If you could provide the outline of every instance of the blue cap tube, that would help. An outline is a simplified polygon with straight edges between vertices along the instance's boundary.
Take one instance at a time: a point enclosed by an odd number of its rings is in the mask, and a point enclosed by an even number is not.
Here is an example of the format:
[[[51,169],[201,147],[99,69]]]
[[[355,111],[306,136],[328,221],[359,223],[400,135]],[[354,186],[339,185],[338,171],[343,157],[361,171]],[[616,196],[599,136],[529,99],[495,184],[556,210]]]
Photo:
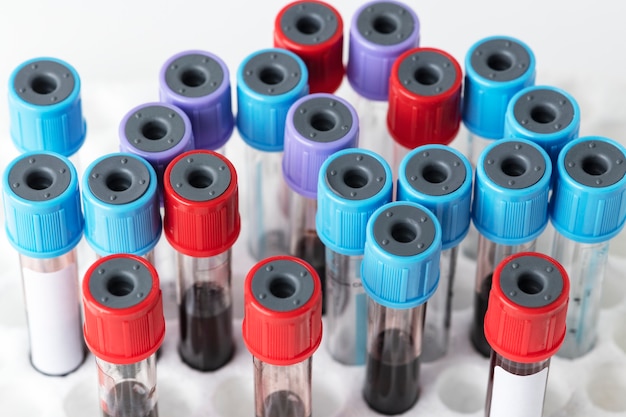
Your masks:
[[[6,233],[9,241],[20,254],[34,258],[54,258],[62,255],[73,249],[81,239],[83,230],[83,218],[80,205],[80,197],[76,170],[66,157],[50,152],[31,152],[18,157],[7,166],[3,178],[3,195]]]
[[[9,108],[11,136],[14,144],[20,152],[41,151],[50,151],[66,156],[71,156],[82,146],[86,133],[86,123],[83,117],[80,93],[81,82],[76,70],[64,61],[53,58],[35,58],[22,63],[12,73],[9,79]]]
[[[465,73],[463,108],[463,121],[468,130],[475,135],[490,139],[499,139],[503,137],[504,123],[505,114],[509,100],[520,90],[535,83],[535,58],[531,49],[521,41],[511,37],[503,36],[495,36],[483,39],[474,44],[467,53],[465,59]]]
[[[120,253],[134,254],[140,256],[147,254],[158,242],[161,232],[160,207],[157,190],[157,177],[154,169],[144,158],[128,153],[115,153],[98,158],[86,169],[82,183],[82,193],[85,218],[85,238],[98,255],[103,256]]]

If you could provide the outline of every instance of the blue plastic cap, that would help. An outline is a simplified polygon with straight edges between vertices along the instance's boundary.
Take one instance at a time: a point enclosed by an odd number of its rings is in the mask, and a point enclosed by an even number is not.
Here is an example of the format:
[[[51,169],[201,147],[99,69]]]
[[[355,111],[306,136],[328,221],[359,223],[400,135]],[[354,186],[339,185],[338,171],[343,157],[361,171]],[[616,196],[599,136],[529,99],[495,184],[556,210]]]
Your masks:
[[[9,241],[21,254],[33,258],[54,258],[62,255],[73,249],[81,239],[83,230],[83,218],[81,210],[77,173],[70,161],[61,155],[50,152],[32,152],[21,155],[8,165],[3,176],[3,195],[6,233]]]
[[[9,101],[10,131],[13,142],[20,152],[41,151],[50,151],[66,156],[71,156],[83,145],[86,133],[86,123],[83,117],[80,93],[80,79],[75,69],[65,62],[54,58],[36,58],[25,62],[15,69],[9,79]]]
[[[474,134],[489,139],[499,139],[503,137],[505,113],[510,99],[520,90],[535,83],[535,58],[533,53],[527,45],[515,38],[503,36],[495,36],[483,39],[473,45],[469,50],[465,59],[465,73],[463,107],[463,121],[468,130]]]
[[[519,91],[509,102],[505,117],[504,138],[520,138],[527,139],[541,146],[549,155],[553,165],[556,165],[559,153],[564,145],[578,136],[580,124],[580,109],[575,99],[565,91],[554,87],[546,86],[532,86]]]
[[[609,240],[621,231],[624,226],[626,215],[626,148],[609,138],[590,136],[576,139],[565,145],[558,158],[557,167],[558,174],[550,204],[550,215],[555,229],[569,239],[583,243],[596,243]]]
[[[376,302],[386,307],[398,309],[409,309],[425,303],[434,293],[439,281],[439,267],[441,248],[441,229],[439,223],[432,213],[425,207],[413,202],[392,202],[381,207],[373,213],[367,225],[365,247],[362,264],[361,275],[363,286],[367,294]]]
[[[526,243],[538,237],[547,225],[548,215],[548,201],[550,181],[552,170],[551,162],[547,154],[541,147],[525,139],[503,139],[490,144],[480,155],[476,169],[472,210],[472,219],[479,233],[498,244],[515,245]]]
[[[386,161],[379,155],[371,151],[360,149],[347,149],[335,153],[326,160],[320,169],[317,198],[316,226],[318,235],[324,244],[333,251],[348,256],[362,255],[364,250],[367,221],[374,211],[383,205],[392,201],[393,182],[391,169]]]
[[[141,256],[152,250],[159,240],[162,228],[160,213],[160,205],[157,190],[157,179],[155,170],[147,161],[140,157],[129,153],[114,153],[98,158],[86,169],[82,183],[82,194],[85,217],[85,236],[88,243],[99,255],[104,256],[120,253],[126,253]]]
[[[444,250],[457,246],[468,233],[471,219],[470,214],[472,191],[472,168],[466,157],[456,150],[447,146],[433,144],[416,148],[407,154],[400,163],[398,174],[397,200],[404,201],[412,201],[423,205],[435,214],[441,226],[442,232],[442,249]]]
[[[309,92],[308,81],[308,73],[305,63],[298,56],[291,52],[283,49],[274,48],[261,50],[250,55],[242,62],[237,71],[237,101],[238,105],[237,120],[237,127],[242,138],[249,145],[261,151],[273,152],[282,151],[284,144],[284,132],[287,113],[291,105]]]

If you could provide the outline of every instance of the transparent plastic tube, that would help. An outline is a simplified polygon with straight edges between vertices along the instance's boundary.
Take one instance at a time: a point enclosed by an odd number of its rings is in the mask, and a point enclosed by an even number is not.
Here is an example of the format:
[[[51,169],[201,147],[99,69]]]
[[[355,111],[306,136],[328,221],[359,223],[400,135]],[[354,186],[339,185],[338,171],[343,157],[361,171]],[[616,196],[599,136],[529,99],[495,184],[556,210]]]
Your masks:
[[[311,417],[311,370],[312,358],[310,357],[299,363],[287,366],[278,366],[266,363],[255,357],[253,357],[255,385],[255,409],[256,417]]]
[[[496,139],[492,139],[480,136],[469,131],[468,130],[467,139],[467,156],[471,164],[472,168],[475,168],[478,161],[479,156],[485,149],[489,145]]]
[[[388,415],[399,414],[411,408],[419,398],[419,375],[423,325],[426,305],[424,304],[408,309],[396,309],[384,307],[370,299],[368,306],[368,352],[365,381],[363,392],[364,399],[373,410]]]
[[[371,100],[354,93],[352,101],[360,119],[360,124],[359,147],[365,149],[373,151],[380,155],[391,164],[392,161],[396,161],[394,154],[395,144],[388,130],[386,121],[388,108],[388,101],[383,101]]]
[[[234,341],[232,333],[231,257],[229,250],[221,254],[210,257],[192,257],[181,253],[177,253],[178,283],[178,295],[180,338],[178,347],[179,353],[183,361],[193,368],[203,371],[208,371],[218,369],[230,360],[234,351]]]

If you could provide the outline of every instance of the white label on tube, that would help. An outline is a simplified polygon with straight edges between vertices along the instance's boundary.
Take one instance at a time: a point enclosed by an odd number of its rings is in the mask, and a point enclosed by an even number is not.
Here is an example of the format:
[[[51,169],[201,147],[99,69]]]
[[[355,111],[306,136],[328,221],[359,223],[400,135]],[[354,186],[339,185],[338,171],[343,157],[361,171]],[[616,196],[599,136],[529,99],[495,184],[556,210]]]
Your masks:
[[[548,374],[548,367],[535,374],[525,376],[515,375],[508,372],[499,366],[496,366],[494,372],[490,417],[542,417],[544,400]]]
[[[63,269],[54,272],[46,273],[38,272],[23,268],[24,295],[27,312],[30,346],[31,362],[36,369],[45,374],[54,375],[64,375],[76,369],[84,359],[84,352],[76,264],[71,264]]]

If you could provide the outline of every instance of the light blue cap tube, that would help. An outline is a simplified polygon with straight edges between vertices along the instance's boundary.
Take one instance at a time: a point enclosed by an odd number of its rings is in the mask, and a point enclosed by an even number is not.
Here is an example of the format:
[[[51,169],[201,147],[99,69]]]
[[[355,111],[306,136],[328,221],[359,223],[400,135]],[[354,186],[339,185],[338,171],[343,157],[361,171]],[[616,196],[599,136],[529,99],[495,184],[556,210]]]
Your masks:
[[[557,166],[558,174],[550,204],[550,213],[553,225],[557,231],[569,239],[583,243],[596,243],[609,240],[623,229],[626,218],[626,149],[620,144],[608,138],[591,136],[576,139],[566,144],[559,155]]]
[[[409,309],[423,304],[435,293],[439,280],[439,267],[441,248],[441,228],[435,216],[424,206],[411,202],[392,202],[381,207],[373,213],[367,225],[365,247],[362,264],[361,275],[364,290],[374,301],[383,306],[396,309]]]
[[[23,63],[14,70],[9,79],[8,94],[11,136],[14,144],[20,152],[41,151],[50,151],[66,156],[71,156],[83,145],[86,133],[86,123],[83,117],[80,92],[81,82],[78,74],[75,69],[65,62],[54,58],[36,58]]]
[[[239,67],[237,73],[237,96],[238,110],[236,119],[238,130],[242,138],[248,145],[261,151],[274,152],[282,151],[284,144],[284,132],[287,113],[292,104],[309,92],[308,81],[308,72],[303,60],[293,53],[284,49],[274,48],[261,50],[246,57]]]
[[[3,176],[3,195],[6,233],[9,241],[19,253],[32,258],[54,258],[62,255],[73,249],[81,239],[83,230],[83,217],[81,211],[77,174],[75,169],[68,159],[55,153],[42,151],[23,154],[8,165]]]
[[[320,170],[318,185],[316,221],[317,233],[325,246],[338,253],[348,256],[362,255],[364,250],[367,220],[375,210],[392,200],[392,174],[389,165],[380,155],[367,150],[354,148],[340,151],[332,155],[325,161]]]
[[[531,49],[521,41],[511,37],[503,36],[494,36],[480,40],[471,47],[465,56],[465,73],[463,107],[463,121],[468,130],[475,135],[490,139],[499,139],[503,137],[504,125],[504,118],[509,100],[520,90],[535,83],[535,58]]]
[[[575,99],[564,90],[549,86],[531,86],[520,91],[512,97],[508,105],[505,118],[504,133],[503,138],[520,138],[527,139],[541,146],[549,155],[553,165],[555,165],[560,151],[565,144],[578,136],[580,124],[580,109]]]
[[[82,184],[82,193],[85,218],[85,236],[88,243],[99,255],[104,256],[120,253],[126,253],[141,256],[152,250],[159,240],[161,229],[160,205],[157,190],[157,177],[154,169],[144,158],[128,153],[115,153],[100,157],[91,164],[84,173]]]
[[[472,173],[471,166],[467,158],[458,151],[447,146],[433,144],[419,147],[408,153],[401,162],[398,173],[397,200],[404,201],[412,201],[423,205],[433,212],[441,225],[442,233],[442,249],[444,250],[457,246],[468,233],[470,222],[470,209],[472,193]]]
[[[537,238],[547,225],[548,215],[547,211],[550,181],[552,167],[548,155],[541,147],[525,139],[507,139],[496,141],[491,144],[481,153],[476,168],[472,209],[472,218],[475,226],[481,234],[497,244],[508,245],[516,245],[525,243]]]

